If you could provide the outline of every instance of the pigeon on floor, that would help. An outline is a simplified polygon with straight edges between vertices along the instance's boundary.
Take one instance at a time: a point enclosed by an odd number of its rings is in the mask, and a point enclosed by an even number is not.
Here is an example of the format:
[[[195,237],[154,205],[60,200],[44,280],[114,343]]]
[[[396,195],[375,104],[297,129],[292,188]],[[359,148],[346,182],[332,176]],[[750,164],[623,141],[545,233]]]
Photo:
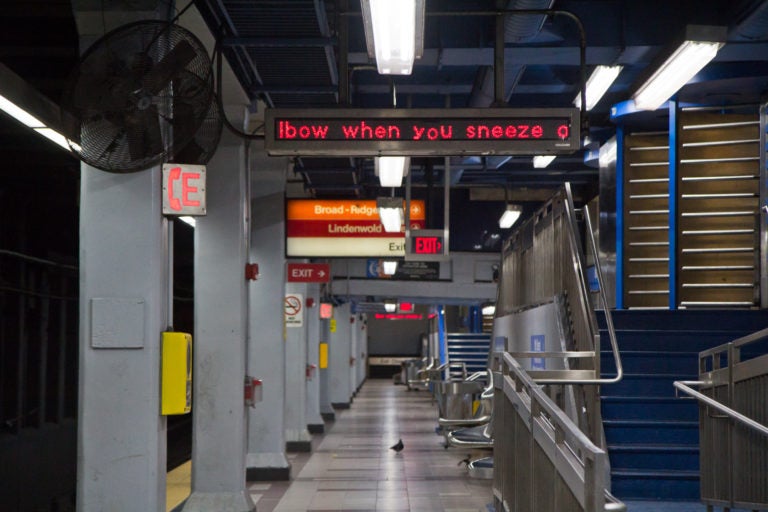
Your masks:
[[[394,450],[395,452],[399,452],[403,450],[404,446],[404,445],[401,438],[396,444],[390,447],[390,449]]]

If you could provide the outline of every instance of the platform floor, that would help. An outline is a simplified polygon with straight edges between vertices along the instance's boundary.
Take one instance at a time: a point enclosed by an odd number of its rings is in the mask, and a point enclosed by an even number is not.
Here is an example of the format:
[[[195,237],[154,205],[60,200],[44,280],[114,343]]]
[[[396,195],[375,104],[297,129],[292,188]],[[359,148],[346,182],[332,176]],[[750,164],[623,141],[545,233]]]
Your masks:
[[[404,511],[433,512],[493,512],[491,481],[468,478],[463,458],[486,456],[488,451],[443,448],[443,437],[435,433],[437,408],[430,394],[424,391],[409,391],[403,386],[393,385],[392,380],[367,380],[355,398],[350,409],[336,412],[336,422],[326,423],[326,434],[313,436],[311,453],[287,454],[292,466],[292,481],[270,482],[249,482],[248,488],[259,512]],[[643,502],[628,502],[628,512],[704,512],[707,508],[700,503]],[[169,482],[169,488],[175,484],[177,492],[169,502],[169,511],[188,495],[189,464],[185,464]],[[388,448],[401,439],[405,447],[399,454]]]
[[[368,380],[354,399],[351,409],[336,411],[336,421],[326,425],[329,430],[318,441],[311,454],[299,454],[292,457],[292,482],[254,483],[249,486],[259,512],[303,512],[409,510],[425,512],[487,512],[492,501],[491,481],[470,479],[462,462],[472,451],[443,447],[443,437],[435,433],[438,412],[430,394],[423,391],[409,391],[403,386],[394,386],[391,380]],[[405,448],[399,454],[390,449],[401,438]],[[282,496],[275,496],[282,489]]]

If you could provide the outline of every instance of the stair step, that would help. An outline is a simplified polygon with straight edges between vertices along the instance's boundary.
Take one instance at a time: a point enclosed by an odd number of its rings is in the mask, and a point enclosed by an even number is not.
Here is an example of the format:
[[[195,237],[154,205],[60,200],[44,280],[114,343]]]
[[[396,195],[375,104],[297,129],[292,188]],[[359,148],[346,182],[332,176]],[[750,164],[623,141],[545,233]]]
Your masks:
[[[668,397],[646,397],[624,396],[606,396],[601,398],[602,404],[602,411],[604,419],[625,420],[648,420],[671,421],[694,421],[698,419],[698,407],[696,402]]]
[[[606,440],[609,445],[621,443],[628,444],[635,444],[650,443],[658,445],[684,444],[697,445],[699,441],[699,429],[698,422],[694,421],[677,422],[636,420],[617,420],[605,419],[604,424]]]
[[[640,351],[620,350],[621,361],[625,372],[632,374],[657,374],[678,375],[684,377],[698,374],[698,353],[686,352]],[[601,352],[601,372],[609,375],[615,373],[615,363],[611,352]]]
[[[622,381],[601,387],[601,392],[603,396],[643,396],[674,397],[676,392],[672,382],[678,380],[695,380],[697,375],[691,375],[669,374],[665,373],[659,374],[645,374],[625,373]]]
[[[608,452],[612,467],[625,468],[631,468],[635,470],[683,470],[699,470],[699,451],[697,445],[658,445],[636,444],[634,445],[608,445]]]
[[[617,468],[612,471],[612,494],[623,500],[637,499],[642,500],[657,500],[662,499],[685,500],[699,500],[700,494],[699,473],[695,471],[647,471]]]
[[[708,330],[722,332],[750,333],[764,328],[768,323],[768,310],[752,310],[712,309],[690,310],[660,310],[650,311],[628,310],[615,310],[611,312],[616,330],[647,330],[678,331],[703,331]],[[605,317],[603,311],[596,311],[600,329],[605,329]]]
[[[650,330],[617,330],[617,340],[621,350],[640,350],[672,352],[690,352],[697,353],[731,341],[743,335],[742,331],[672,331]],[[600,331],[601,348],[610,349],[610,343],[607,331]]]

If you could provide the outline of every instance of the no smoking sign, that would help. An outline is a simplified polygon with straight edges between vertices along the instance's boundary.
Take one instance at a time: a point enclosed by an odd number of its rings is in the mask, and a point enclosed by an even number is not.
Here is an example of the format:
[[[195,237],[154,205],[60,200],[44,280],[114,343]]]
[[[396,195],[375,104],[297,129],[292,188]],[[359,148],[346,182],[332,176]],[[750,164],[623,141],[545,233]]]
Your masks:
[[[285,296],[284,307],[285,322],[287,327],[301,327],[303,324],[303,294],[293,293]]]

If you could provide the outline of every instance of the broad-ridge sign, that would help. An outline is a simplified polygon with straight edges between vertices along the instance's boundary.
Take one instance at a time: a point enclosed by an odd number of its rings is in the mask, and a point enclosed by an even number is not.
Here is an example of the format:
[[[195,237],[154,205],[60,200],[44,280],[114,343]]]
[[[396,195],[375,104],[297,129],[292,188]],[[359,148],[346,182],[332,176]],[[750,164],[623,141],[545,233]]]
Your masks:
[[[265,148],[268,154],[275,156],[419,156],[549,154],[572,153],[580,148],[580,114],[577,108],[512,109],[508,108],[486,108],[482,109],[268,109],[265,114]]]

